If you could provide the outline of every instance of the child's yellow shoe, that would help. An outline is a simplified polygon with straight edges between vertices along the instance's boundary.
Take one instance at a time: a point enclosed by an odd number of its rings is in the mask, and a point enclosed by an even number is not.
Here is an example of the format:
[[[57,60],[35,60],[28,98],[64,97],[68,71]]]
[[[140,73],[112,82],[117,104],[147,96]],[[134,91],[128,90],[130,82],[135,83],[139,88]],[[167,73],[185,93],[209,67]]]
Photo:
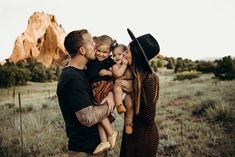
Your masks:
[[[109,142],[101,142],[96,148],[93,153],[94,154],[99,154],[109,149],[110,149],[111,146]]]
[[[109,137],[108,136],[108,140],[111,146],[109,149],[110,150],[112,150],[115,146],[117,139],[118,134],[115,130],[112,135]]]
[[[126,112],[126,109],[124,105],[123,104],[119,104],[117,107],[117,111],[120,115],[121,114]]]

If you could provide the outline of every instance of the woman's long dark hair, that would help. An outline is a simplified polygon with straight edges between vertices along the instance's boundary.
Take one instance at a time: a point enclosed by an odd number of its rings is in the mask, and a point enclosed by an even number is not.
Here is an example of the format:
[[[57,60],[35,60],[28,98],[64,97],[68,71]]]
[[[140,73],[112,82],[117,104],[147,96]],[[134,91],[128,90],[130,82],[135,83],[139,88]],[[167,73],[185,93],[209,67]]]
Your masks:
[[[133,98],[134,104],[135,114],[138,115],[140,111],[141,95],[144,91],[142,90],[143,88],[142,86],[145,79],[149,74],[152,74],[152,71],[150,71],[146,64],[146,63],[144,60],[144,56],[140,56],[142,55],[140,51],[141,51],[137,44],[133,41],[129,44],[130,46],[130,50],[132,54],[132,69],[134,78],[133,81]],[[159,97],[159,80],[157,76],[156,75],[157,79],[157,87],[156,91],[157,93],[156,98],[158,101]],[[144,92],[143,94],[145,94]],[[147,103],[146,101],[145,103]]]
[[[141,50],[136,42],[137,41],[133,41],[129,44],[130,46],[130,50],[132,53],[132,62],[135,67],[135,68],[144,73],[149,73],[153,72],[149,69],[147,64],[149,63],[146,64],[146,61],[144,60],[144,56],[141,51]]]

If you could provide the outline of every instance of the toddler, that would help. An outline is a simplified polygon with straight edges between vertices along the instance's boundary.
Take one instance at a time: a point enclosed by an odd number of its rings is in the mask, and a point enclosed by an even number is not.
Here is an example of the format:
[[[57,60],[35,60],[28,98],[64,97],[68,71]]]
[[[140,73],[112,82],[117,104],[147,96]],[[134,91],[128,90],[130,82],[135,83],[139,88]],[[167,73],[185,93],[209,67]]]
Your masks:
[[[86,71],[88,79],[91,85],[93,94],[96,104],[100,104],[103,99],[108,95],[108,93],[113,91],[114,84],[113,83],[113,78],[111,74],[113,72],[106,73],[102,73],[112,67],[115,63],[111,57],[110,53],[114,44],[114,42],[112,38],[106,35],[101,35],[103,36],[95,37],[93,38],[96,44],[96,59],[92,60],[87,63],[87,71]],[[109,117],[107,117],[103,120],[101,122],[98,126],[99,134],[101,142],[96,148],[93,154],[98,154],[103,152],[107,150],[111,150],[114,148],[116,141],[117,136],[117,132],[112,128],[111,123],[113,121],[114,117],[110,114]]]
[[[131,71],[128,66],[128,61],[124,58],[124,54],[128,51],[126,46],[122,44],[117,44],[119,45],[115,46],[112,52],[114,61],[117,63],[112,66],[112,71],[115,78],[116,78],[113,91],[114,91],[114,98],[118,113],[121,113],[126,112],[125,115],[125,122],[124,120],[126,134],[132,134],[133,130],[132,124],[133,116],[133,107],[131,94],[132,90],[132,80],[133,76]],[[123,103],[122,103],[124,100],[124,106]]]

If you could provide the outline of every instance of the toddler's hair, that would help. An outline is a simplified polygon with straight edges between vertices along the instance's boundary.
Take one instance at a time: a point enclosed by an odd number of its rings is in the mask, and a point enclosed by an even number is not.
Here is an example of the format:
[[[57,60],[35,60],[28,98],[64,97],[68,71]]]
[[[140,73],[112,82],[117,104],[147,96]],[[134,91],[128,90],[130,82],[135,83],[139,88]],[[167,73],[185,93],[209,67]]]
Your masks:
[[[121,48],[121,49],[123,52],[127,50],[127,46],[123,44],[118,44],[113,47],[113,51],[117,48]]]
[[[106,35],[102,35],[100,36],[94,36],[93,39],[96,44],[96,47],[99,47],[101,45],[106,44],[110,46],[110,50],[111,52],[116,45],[117,45],[117,41],[112,39],[110,36]]]

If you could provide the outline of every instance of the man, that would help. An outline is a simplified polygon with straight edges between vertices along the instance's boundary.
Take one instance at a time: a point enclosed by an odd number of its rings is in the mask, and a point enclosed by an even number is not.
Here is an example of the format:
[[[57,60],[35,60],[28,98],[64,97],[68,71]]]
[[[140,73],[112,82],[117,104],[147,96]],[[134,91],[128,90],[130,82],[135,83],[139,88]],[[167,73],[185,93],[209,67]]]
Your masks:
[[[66,131],[68,139],[68,157],[93,157],[94,155],[91,154],[99,143],[100,142],[99,137],[97,124],[107,116],[113,109],[114,105],[113,98],[113,94],[110,92],[107,97],[103,100],[101,104],[107,102],[109,106],[105,105],[97,106],[93,106],[92,97],[92,91],[85,73],[84,67],[85,68],[87,61],[95,59],[95,45],[91,35],[87,30],[83,29],[84,30],[73,31],[68,34],[65,38],[64,45],[69,54],[71,58],[67,66],[63,70],[59,79],[57,89],[57,93],[60,107],[62,112],[66,127]],[[97,157],[103,157],[105,153],[96,156]]]

